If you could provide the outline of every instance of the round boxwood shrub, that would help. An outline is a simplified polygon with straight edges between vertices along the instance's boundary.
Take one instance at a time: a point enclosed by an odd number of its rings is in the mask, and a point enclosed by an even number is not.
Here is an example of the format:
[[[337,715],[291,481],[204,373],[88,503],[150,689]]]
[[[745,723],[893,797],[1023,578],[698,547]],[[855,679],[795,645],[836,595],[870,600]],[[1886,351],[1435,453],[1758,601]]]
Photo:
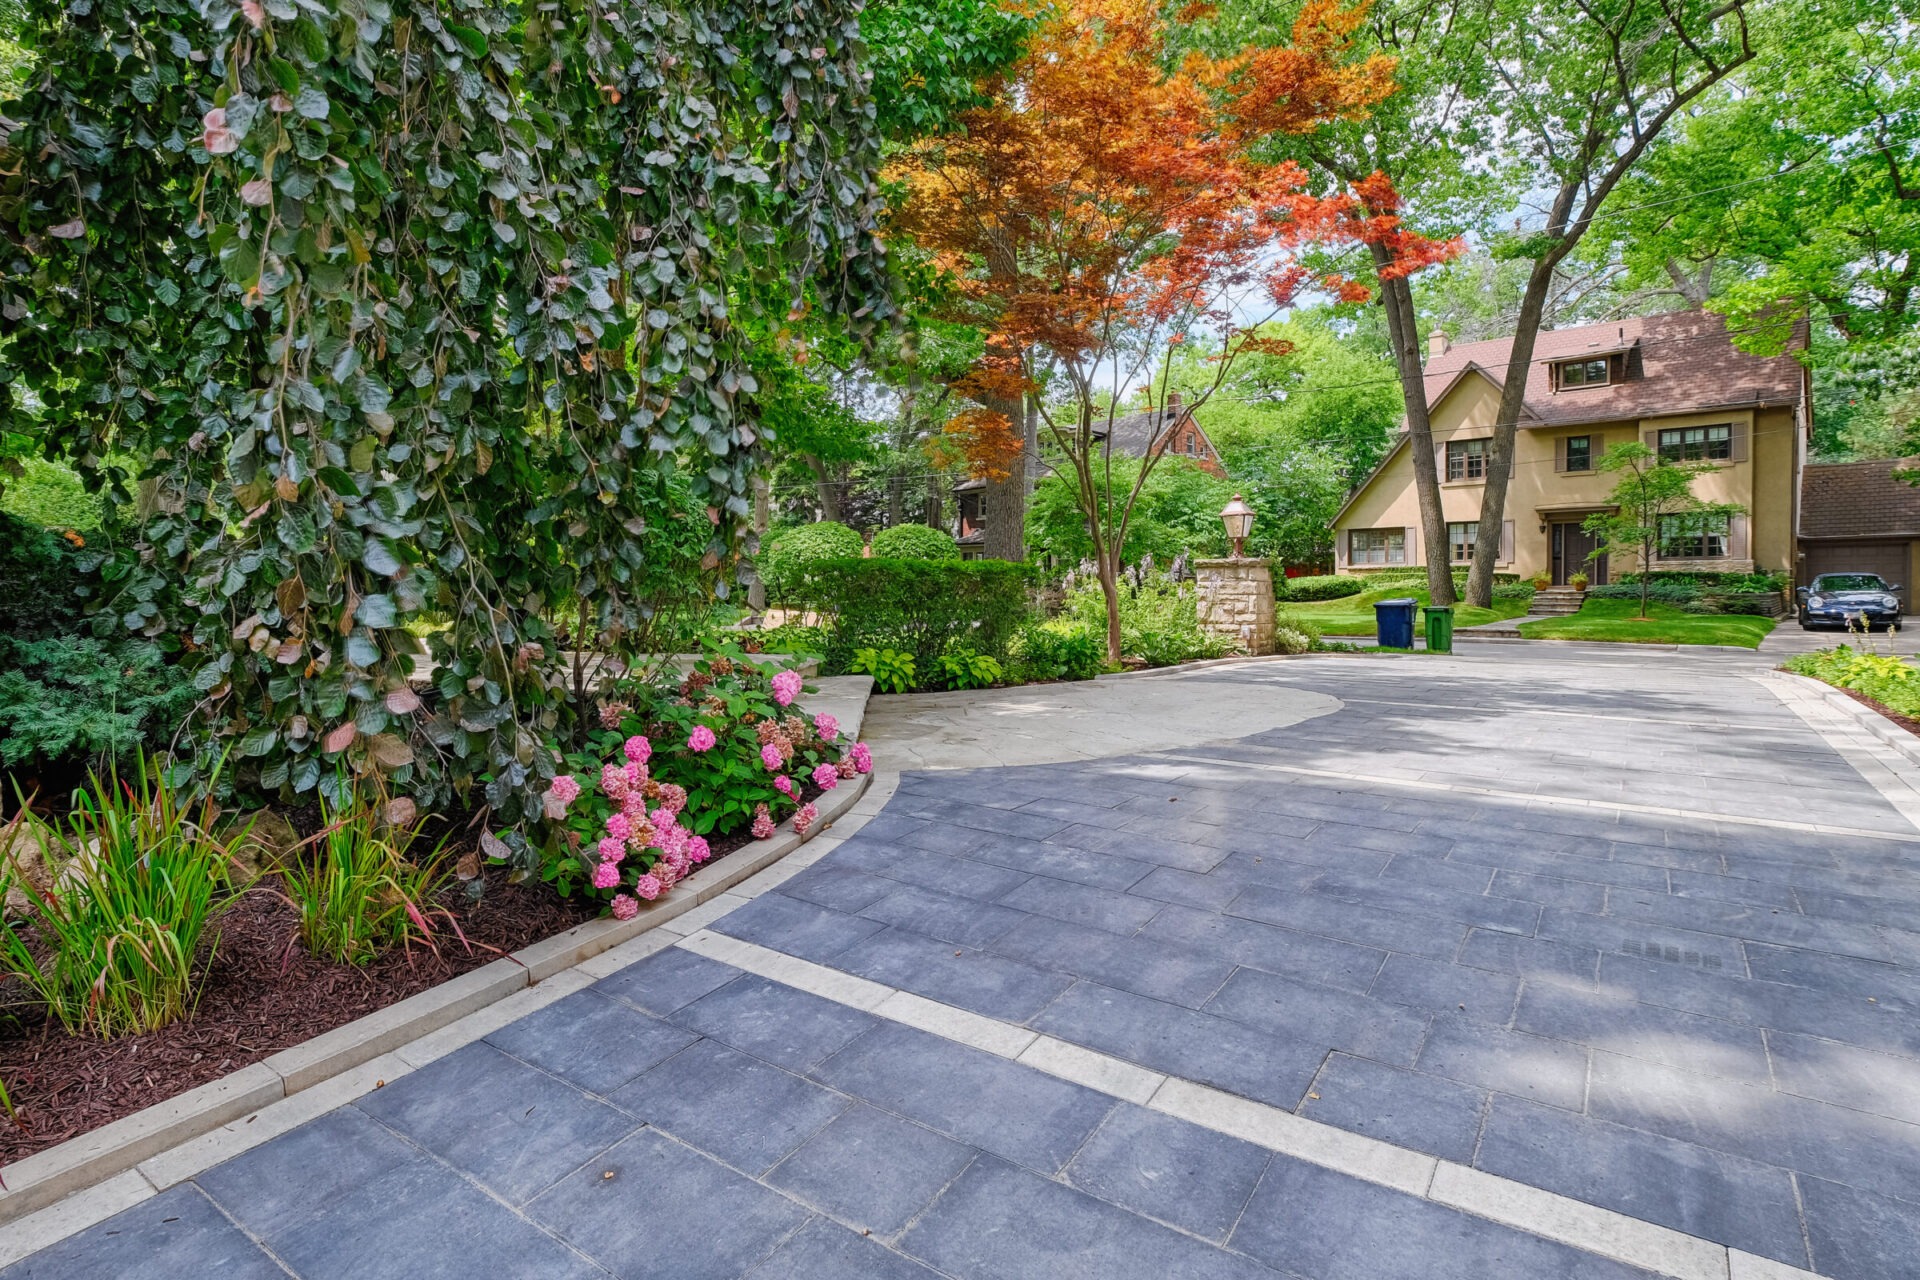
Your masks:
[[[825,560],[861,557],[864,547],[859,534],[843,524],[826,521],[794,528],[771,539],[758,558],[757,567],[771,599],[784,601],[792,599],[812,565]]]
[[[905,523],[883,529],[875,534],[872,543],[873,555],[878,558],[948,561],[961,559],[955,540],[944,531],[920,524]]]

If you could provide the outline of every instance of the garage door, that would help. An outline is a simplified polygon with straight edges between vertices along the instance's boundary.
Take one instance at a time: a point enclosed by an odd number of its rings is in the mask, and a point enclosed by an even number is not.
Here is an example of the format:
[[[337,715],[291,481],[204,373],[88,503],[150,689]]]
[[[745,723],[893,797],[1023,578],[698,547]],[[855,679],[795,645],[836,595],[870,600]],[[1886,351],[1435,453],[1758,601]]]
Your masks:
[[[1806,565],[1807,581],[1823,573],[1856,572],[1876,573],[1889,583],[1899,584],[1903,612],[1909,612],[1914,584],[1908,581],[1908,544],[1904,542],[1859,542],[1855,543],[1806,543]]]

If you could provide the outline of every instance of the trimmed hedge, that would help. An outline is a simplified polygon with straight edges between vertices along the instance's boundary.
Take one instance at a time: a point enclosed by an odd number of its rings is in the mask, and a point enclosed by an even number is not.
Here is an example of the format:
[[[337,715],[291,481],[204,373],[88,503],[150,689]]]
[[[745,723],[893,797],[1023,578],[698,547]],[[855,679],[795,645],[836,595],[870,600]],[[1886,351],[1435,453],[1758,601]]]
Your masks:
[[[1026,565],[995,560],[959,561],[842,558],[815,562],[807,568],[797,589],[799,597],[823,614],[825,638],[824,669],[829,675],[847,672],[856,649],[891,649],[911,654],[923,679],[938,671],[938,659],[950,650],[965,649],[1007,664],[1011,640],[1030,614],[1028,591],[1033,571]]]
[[[766,587],[769,599],[786,602],[794,600],[809,571],[821,562],[833,559],[861,557],[864,546],[859,534],[845,525],[828,520],[794,528],[772,538],[762,550],[757,561],[757,570]]]
[[[911,559],[937,561],[954,561],[960,559],[959,549],[953,537],[941,530],[924,525],[908,523],[888,527],[875,534],[870,545],[874,558]]]
[[[1318,575],[1287,578],[1282,574],[1276,574],[1274,581],[1276,599],[1301,602],[1340,599],[1359,594],[1369,588],[1368,579],[1347,575]]]

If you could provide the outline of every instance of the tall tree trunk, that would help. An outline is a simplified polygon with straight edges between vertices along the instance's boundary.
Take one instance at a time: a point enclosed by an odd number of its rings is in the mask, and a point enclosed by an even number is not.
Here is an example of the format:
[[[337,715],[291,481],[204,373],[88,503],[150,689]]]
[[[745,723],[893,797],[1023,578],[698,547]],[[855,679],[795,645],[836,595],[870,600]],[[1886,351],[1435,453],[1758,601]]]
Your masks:
[[[1431,602],[1439,606],[1455,603],[1445,517],[1442,506],[1434,445],[1410,281],[1405,276],[1381,281],[1381,295],[1402,392],[1408,431],[1408,445],[1414,471]],[[1384,267],[1392,261],[1385,249],[1374,246],[1375,265]]]
[[[1494,566],[1497,561],[1516,440],[1518,418],[1523,407],[1525,389],[1547,296],[1562,253],[1551,253],[1536,261],[1523,295],[1510,350],[1483,492],[1477,537],[1465,596],[1470,606],[1491,606]]]
[[[1026,507],[1026,458],[1023,451],[1005,478],[988,480],[982,494],[982,518],[984,526],[983,554],[989,558],[1014,561],[1024,560],[1024,519]],[[1024,395],[1010,397],[982,396],[980,401],[987,410],[1004,415],[1016,433],[1024,435],[1026,416]]]
[[[815,476],[816,492],[823,521],[839,522],[842,517],[839,482],[825,463],[814,454],[802,454],[803,459]]]
[[[944,490],[945,478],[938,472],[929,475],[926,479],[926,491],[924,497],[924,523],[931,527],[938,529],[944,528]]]
[[[752,529],[756,539],[764,539],[770,522],[770,487],[765,474],[756,474],[752,481]],[[756,564],[753,578],[748,590],[749,607],[756,615],[766,609],[766,587]]]
[[[1106,644],[1109,664],[1118,667],[1122,657],[1122,636],[1118,595],[1118,553],[1101,549],[1096,554],[1097,572],[1103,595],[1107,617],[1107,631]]]

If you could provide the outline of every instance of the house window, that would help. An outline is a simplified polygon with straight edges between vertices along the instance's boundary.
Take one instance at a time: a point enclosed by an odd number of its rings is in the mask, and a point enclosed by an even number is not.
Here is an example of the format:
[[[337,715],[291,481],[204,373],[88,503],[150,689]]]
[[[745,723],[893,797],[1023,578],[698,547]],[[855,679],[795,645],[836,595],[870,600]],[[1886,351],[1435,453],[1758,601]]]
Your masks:
[[[1722,424],[1709,426],[1661,429],[1657,437],[1658,453],[1663,460],[1671,462],[1706,460],[1732,460],[1732,425]]]
[[[1610,364],[1606,358],[1567,362],[1559,365],[1559,385],[1563,388],[1602,386],[1610,382]]]
[[[1357,565],[1390,565],[1406,563],[1405,530],[1400,528],[1355,530],[1350,533],[1350,563]]]
[[[1484,479],[1486,472],[1488,440],[1483,438],[1447,442],[1446,447],[1447,480],[1452,481]]]
[[[1568,437],[1565,443],[1565,470],[1569,472],[1587,472],[1593,470],[1592,443],[1592,436],[1583,435]]]
[[[1723,558],[1727,556],[1727,545],[1730,520],[1727,515],[1683,515],[1661,516],[1659,524],[1660,557],[1667,559]]]
[[[1448,524],[1449,558],[1453,563],[1469,563],[1473,559],[1478,522],[1452,522]]]
[[[1197,438],[1192,434],[1188,434],[1185,441],[1187,455],[1192,456],[1197,456]]]

